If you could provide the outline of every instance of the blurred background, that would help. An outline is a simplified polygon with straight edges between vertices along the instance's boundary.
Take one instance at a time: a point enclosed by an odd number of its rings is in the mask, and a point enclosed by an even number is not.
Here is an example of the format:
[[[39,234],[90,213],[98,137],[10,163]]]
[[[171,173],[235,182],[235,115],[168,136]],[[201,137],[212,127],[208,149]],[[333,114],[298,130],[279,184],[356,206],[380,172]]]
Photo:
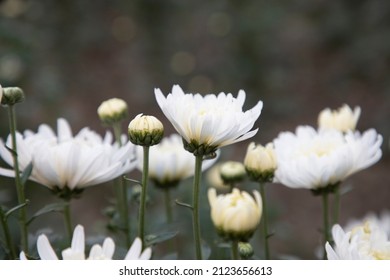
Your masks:
[[[161,88],[165,95],[169,93],[173,84],[178,84],[187,92],[211,93],[230,92],[236,95],[240,88],[247,92],[246,109],[253,107],[260,98],[265,104],[256,126],[260,130],[253,140],[262,144],[272,141],[281,131],[293,131],[298,125],[307,124],[316,126],[318,112],[327,107],[335,109],[346,103],[352,107],[361,106],[362,112],[357,129],[361,131],[374,127],[384,138],[382,159],[375,165],[349,178],[343,185],[353,188],[342,200],[341,224],[345,224],[349,218],[360,218],[370,211],[378,213],[390,206],[389,154],[390,78],[390,1],[384,0],[302,0],[250,1],[114,0],[42,1],[2,0],[0,4],[0,83],[3,87],[19,85],[26,93],[26,101],[17,106],[18,130],[35,129],[43,122],[55,127],[57,118],[64,117],[70,122],[75,133],[86,125],[102,134],[105,130],[99,120],[96,111],[101,102],[112,97],[122,98],[129,103],[130,120],[139,113],[156,115],[164,122],[167,136],[174,130],[162,113],[154,99],[154,88]],[[290,256],[307,259],[315,258],[315,251],[321,240],[320,229],[322,222],[320,199],[305,190],[293,190],[273,183],[267,188],[271,210],[271,227],[276,233],[271,239],[271,246],[275,259]],[[75,222],[86,225],[87,235],[98,232],[97,220],[104,224],[106,219],[101,210],[106,204],[110,187],[99,186],[86,191],[82,199],[74,202]],[[28,190],[31,201],[30,212],[39,209],[46,200],[55,200],[44,187],[32,185]],[[222,149],[221,160],[243,160],[249,141]],[[12,179],[0,178],[0,203],[11,206],[15,197]],[[50,214],[30,226],[32,234],[44,226],[56,225],[62,230],[62,217],[58,214]],[[7,110],[0,108],[0,137],[4,139],[8,134]],[[160,192],[152,190],[151,201],[158,205]],[[206,200],[203,211],[204,220],[210,219]],[[209,222],[204,222],[204,231],[214,231]],[[249,182],[242,187],[250,190],[257,187]],[[259,238],[255,237],[253,242],[260,247]],[[183,195],[184,190],[178,189],[177,196]],[[263,249],[256,248],[260,256]]]

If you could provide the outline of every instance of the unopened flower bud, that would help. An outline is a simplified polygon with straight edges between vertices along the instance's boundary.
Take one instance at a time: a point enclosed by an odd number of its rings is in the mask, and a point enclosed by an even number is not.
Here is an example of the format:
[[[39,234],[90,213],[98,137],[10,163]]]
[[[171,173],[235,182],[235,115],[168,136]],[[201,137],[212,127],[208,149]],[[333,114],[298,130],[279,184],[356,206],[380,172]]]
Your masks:
[[[136,145],[145,146],[151,146],[155,145],[159,143],[163,137],[164,131],[163,125],[156,117],[152,116],[145,115],[139,114],[131,121],[128,127],[128,132],[129,138],[132,143]]]
[[[332,110],[328,108],[321,111],[318,117],[318,124],[319,128],[324,129],[336,129],[342,132],[346,132],[349,130],[355,130],[361,111],[360,107],[356,107],[353,111],[348,105],[344,104],[342,107],[337,110]]]
[[[265,147],[261,145],[257,145],[253,142],[249,144],[246,155],[244,161],[245,168],[251,180],[258,182],[271,182],[273,179],[275,171],[277,167],[276,155],[272,143],[268,143]]]
[[[127,117],[128,115],[128,107],[125,101],[121,99],[117,98],[112,98],[101,103],[97,110],[99,117],[103,123],[110,125],[117,122],[121,121]]]
[[[18,103],[20,103],[24,101],[24,94],[22,90],[18,87],[7,87],[2,89],[2,93],[1,104],[4,105],[12,106]]]
[[[234,188],[232,192],[224,195],[222,194],[217,196],[216,189],[209,189],[208,193],[208,197],[211,208],[211,219],[219,234],[226,239],[246,242],[253,234],[260,222],[262,211],[262,201],[259,192],[254,191],[254,198],[244,191],[239,191],[238,189]]]
[[[250,243],[246,242],[239,242],[238,244],[238,248],[240,256],[242,259],[246,259],[246,260],[252,257],[254,253],[253,247],[252,247]]]
[[[221,164],[219,163],[215,165],[207,172],[206,177],[207,182],[209,186],[209,187],[217,189],[217,190],[222,192],[226,192],[230,191],[230,186],[225,184],[222,179],[221,177],[220,170]]]
[[[233,184],[241,181],[245,178],[246,174],[245,167],[241,162],[231,161],[226,161],[228,162],[223,163],[220,168],[220,175],[222,179],[225,184]]]

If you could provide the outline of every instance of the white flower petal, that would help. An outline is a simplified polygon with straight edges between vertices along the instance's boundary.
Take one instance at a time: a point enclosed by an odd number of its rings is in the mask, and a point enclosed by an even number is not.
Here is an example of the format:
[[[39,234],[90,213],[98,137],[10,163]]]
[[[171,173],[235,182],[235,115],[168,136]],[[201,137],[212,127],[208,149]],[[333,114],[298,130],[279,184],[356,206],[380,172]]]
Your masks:
[[[53,249],[46,235],[40,235],[38,238],[37,242],[37,246],[39,257],[40,255],[41,260],[58,260],[58,258]]]

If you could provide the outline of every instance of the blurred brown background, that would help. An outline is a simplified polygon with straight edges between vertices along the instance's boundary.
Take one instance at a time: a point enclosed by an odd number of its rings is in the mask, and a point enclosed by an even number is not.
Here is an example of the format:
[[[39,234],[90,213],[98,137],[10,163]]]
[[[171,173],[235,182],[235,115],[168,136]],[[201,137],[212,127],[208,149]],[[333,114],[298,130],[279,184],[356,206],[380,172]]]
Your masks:
[[[24,89],[27,100],[17,108],[19,130],[29,129],[36,130],[39,124],[47,123],[54,127],[57,117],[65,117],[71,124],[74,132],[85,126],[104,133],[95,111],[101,102],[112,97],[121,97],[129,103],[130,119],[139,113],[156,114],[164,123],[168,134],[174,131],[159,109],[154,97],[154,88],[159,87],[167,95],[173,84],[179,84],[186,92],[217,93],[221,91],[234,93],[243,88],[247,94],[245,109],[251,108],[260,98],[264,103],[263,112],[257,124],[259,131],[254,140],[263,144],[275,138],[281,130],[293,130],[300,124],[316,125],[317,114],[325,107],[338,108],[344,103],[363,108],[358,125],[360,132],[372,127],[384,136],[383,157],[376,165],[351,177],[343,184],[354,189],[343,198],[341,218],[342,225],[351,217],[360,217],[369,211],[380,211],[390,206],[389,151],[390,79],[390,0],[311,0],[248,1],[116,0],[42,1],[4,0],[0,2],[0,83],[4,86],[18,86]],[[302,258],[314,258],[314,250],[320,241],[321,213],[320,199],[303,190],[293,190],[274,184],[268,188],[273,226],[276,232],[271,244],[275,255],[292,255]],[[97,191],[90,189],[92,207],[85,207],[85,202],[76,202],[77,215],[75,222],[87,223],[96,218],[104,219],[96,205],[104,205],[106,201],[99,186]],[[222,149],[222,159],[243,160],[248,142]],[[9,187],[13,180],[1,178],[0,197],[6,205],[15,195]],[[7,111],[0,107],[0,137],[5,138],[8,133]],[[48,195],[43,188],[33,187],[29,197]],[[47,218],[53,222],[60,217],[54,215]],[[31,209],[38,209],[41,205],[31,204]],[[247,188],[256,187],[248,183]]]

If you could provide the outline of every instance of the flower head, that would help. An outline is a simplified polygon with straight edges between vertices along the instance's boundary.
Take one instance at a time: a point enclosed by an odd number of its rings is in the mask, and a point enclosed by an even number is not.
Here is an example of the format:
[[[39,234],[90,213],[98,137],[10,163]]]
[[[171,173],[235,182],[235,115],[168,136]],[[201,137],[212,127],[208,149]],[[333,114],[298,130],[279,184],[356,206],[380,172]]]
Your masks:
[[[242,108],[245,100],[245,92],[240,90],[236,99],[230,94],[221,93],[217,95],[209,94],[203,97],[199,94],[185,94],[179,85],[174,85],[171,92],[166,98],[160,89],[155,89],[155,94],[158,104],[165,115],[185,141],[185,148],[196,155],[206,155],[214,153],[217,148],[228,145],[251,138],[256,134],[258,129],[250,131],[260,115],[263,104],[260,100],[256,106],[249,110],[244,112]]]
[[[295,134],[290,132],[283,132],[274,140],[275,150],[278,166],[275,172],[275,177],[277,181],[289,187],[294,188],[320,189],[335,185],[342,181],[351,175],[376,163],[381,157],[382,153],[380,148],[382,141],[382,136],[378,134],[373,128],[363,133],[349,131],[345,134],[337,130],[317,130],[308,126],[301,126],[296,129]]]
[[[330,129],[336,129],[341,131],[346,132],[350,130],[354,131],[356,127],[361,111],[360,107],[356,107],[353,111],[348,105],[344,104],[342,107],[337,110],[332,110],[328,108],[321,111],[318,117],[318,124],[319,128]]]
[[[113,257],[115,249],[115,244],[113,240],[108,237],[104,240],[103,245],[96,244],[91,247],[90,253],[88,258],[86,258],[85,251],[85,240],[84,227],[80,225],[77,225],[74,231],[70,247],[62,251],[62,260],[111,260]],[[41,260],[59,260],[46,235],[43,234],[38,237],[37,244],[38,253]],[[142,260],[146,260],[150,259],[152,253],[150,248],[145,249],[142,253],[142,245],[140,239],[136,238],[126,255],[125,260],[134,260],[138,259]],[[20,259],[27,259],[23,251],[20,253]]]
[[[208,193],[208,197],[211,208],[211,218],[219,234],[224,237],[231,240],[246,241],[250,238],[260,222],[262,211],[262,201],[259,192],[255,191],[253,192],[254,198],[244,191],[239,191],[238,189],[234,188],[231,193],[223,195],[223,194],[217,196],[216,189],[209,189]]]
[[[261,145],[257,145],[253,142],[249,144],[246,155],[244,160],[244,164],[247,172],[249,176],[253,181],[268,182],[273,180],[274,174],[277,167],[276,157],[273,145],[273,143],[268,143],[265,147]]]
[[[387,222],[383,223],[380,218],[370,216],[358,222],[354,221],[352,226],[346,226],[346,230],[343,230],[340,225],[334,225],[332,229],[332,233],[334,241],[334,245],[332,247],[328,242],[325,246],[328,258],[331,260],[347,260],[370,259],[382,259],[390,260],[390,234],[388,224],[389,218],[390,216],[386,215]]]
[[[117,98],[112,98],[110,99],[105,101],[101,103],[97,110],[99,117],[102,121],[102,122],[107,124],[109,125],[120,121],[127,117],[128,113],[128,108],[127,104],[124,100]]]
[[[194,175],[195,158],[183,148],[182,139],[178,134],[173,134],[168,137],[164,137],[161,142],[157,145],[150,147],[149,176],[151,179],[158,187],[167,188],[176,186],[180,181],[192,176]],[[143,156],[142,158],[143,148],[139,146],[137,147],[138,169],[142,171],[143,165]],[[201,170],[205,170],[215,163],[216,159],[205,160]]]
[[[87,128],[83,128],[77,135],[73,136],[71,129],[68,123],[65,119],[58,119],[57,124],[57,135],[46,123],[40,126],[37,133],[27,130],[24,134],[16,133],[19,165],[22,172],[31,162],[33,167],[30,179],[48,187],[61,196],[65,196],[74,191],[80,190],[89,186],[99,184],[111,180],[128,172],[136,166],[134,146],[129,142],[120,148],[116,143],[112,145],[113,139],[112,134],[107,132],[104,138]],[[5,144],[0,139],[0,155],[3,160],[11,166],[13,166],[13,161],[12,156],[5,146],[10,146],[11,140],[9,136]],[[0,175],[14,177],[14,171],[8,169],[0,168]]]
[[[141,114],[138,114],[129,124],[128,129],[128,133],[130,141],[136,145],[145,146],[152,146],[158,144],[161,140],[163,138],[164,130],[162,123],[155,117]]]

